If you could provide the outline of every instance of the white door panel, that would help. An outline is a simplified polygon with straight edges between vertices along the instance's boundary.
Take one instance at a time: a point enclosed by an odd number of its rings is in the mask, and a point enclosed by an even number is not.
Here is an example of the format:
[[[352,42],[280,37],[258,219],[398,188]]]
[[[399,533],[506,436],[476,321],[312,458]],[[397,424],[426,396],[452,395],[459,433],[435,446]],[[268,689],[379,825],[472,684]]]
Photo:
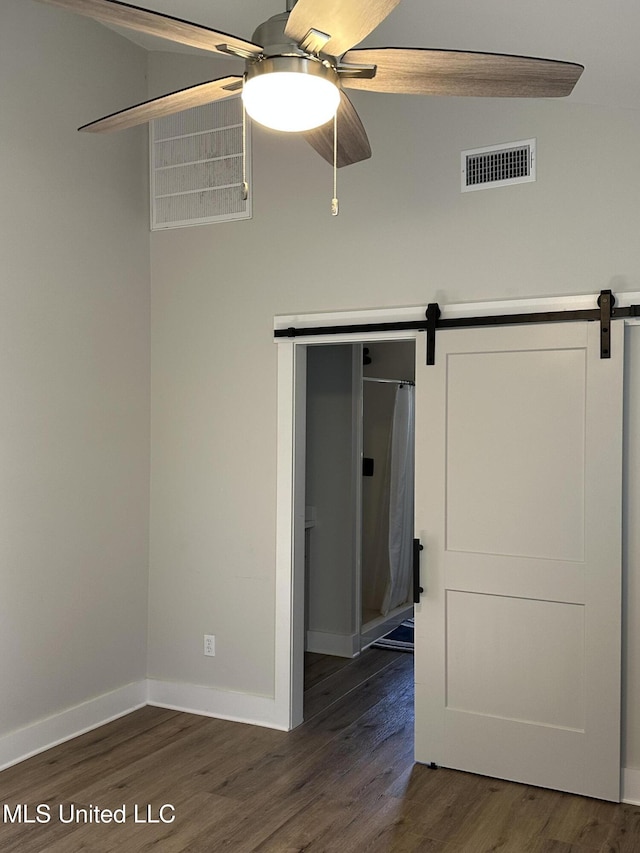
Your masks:
[[[455,710],[583,731],[585,725],[584,702],[584,605],[448,590],[447,595],[447,683],[446,706]]]
[[[416,534],[422,541],[422,601],[416,608],[416,760],[613,800],[619,800],[621,480],[623,323],[612,323],[612,358],[600,359],[598,323],[559,324],[438,331],[435,366],[425,366],[424,350],[416,355]]]

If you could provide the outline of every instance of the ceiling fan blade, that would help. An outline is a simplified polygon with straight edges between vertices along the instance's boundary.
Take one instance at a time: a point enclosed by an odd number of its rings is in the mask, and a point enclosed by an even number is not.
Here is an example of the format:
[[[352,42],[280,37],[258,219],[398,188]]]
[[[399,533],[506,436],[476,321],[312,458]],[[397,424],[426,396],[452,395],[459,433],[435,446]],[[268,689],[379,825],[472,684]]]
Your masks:
[[[352,103],[345,93],[341,91],[341,102],[337,112],[337,167],[341,167],[365,160],[371,157],[371,150],[365,129]],[[334,134],[333,119],[323,126],[304,133],[305,140],[328,162],[333,165],[334,151],[333,153]]]
[[[582,65],[546,59],[476,52],[402,48],[382,48],[378,49],[356,49],[348,51],[341,62],[377,66],[375,75],[372,79],[344,76],[341,81],[345,87],[381,92],[452,96],[493,97],[562,97],[570,94],[584,69]]]
[[[219,50],[219,46],[227,46],[243,52],[258,55],[261,51],[261,47],[228,34],[217,32],[209,28],[188,22],[181,19],[157,13],[115,0],[39,0],[109,24],[131,29],[193,47],[214,52],[228,52]]]
[[[388,16],[401,0],[298,0],[290,13],[284,34],[300,43],[312,29],[327,34],[330,38],[323,48],[324,52],[334,56],[339,56],[354,45],[360,42]]]
[[[80,131],[97,132],[105,132],[125,129],[178,112],[232,96],[241,90],[242,76],[229,76],[194,86],[154,99],[139,104],[130,108],[115,113],[79,128]]]

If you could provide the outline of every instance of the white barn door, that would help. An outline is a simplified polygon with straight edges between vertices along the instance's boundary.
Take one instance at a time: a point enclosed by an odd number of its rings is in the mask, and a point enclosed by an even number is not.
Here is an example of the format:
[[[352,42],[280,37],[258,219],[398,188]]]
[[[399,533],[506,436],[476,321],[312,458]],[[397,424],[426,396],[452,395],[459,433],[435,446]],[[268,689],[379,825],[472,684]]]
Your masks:
[[[598,322],[438,331],[436,341],[436,365],[426,367],[424,347],[418,346],[416,373],[416,536],[421,539],[421,603],[416,606],[416,761],[617,801],[620,793],[621,500],[623,322],[611,323],[611,359],[601,359]]]

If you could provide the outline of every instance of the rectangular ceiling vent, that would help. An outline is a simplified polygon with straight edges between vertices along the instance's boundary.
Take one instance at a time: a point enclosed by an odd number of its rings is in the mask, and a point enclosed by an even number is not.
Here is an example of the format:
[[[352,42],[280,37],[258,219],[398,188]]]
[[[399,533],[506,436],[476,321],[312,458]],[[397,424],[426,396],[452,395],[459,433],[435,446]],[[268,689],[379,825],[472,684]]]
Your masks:
[[[535,138],[516,142],[463,151],[461,159],[462,192],[505,186],[520,183],[536,181]]]
[[[243,199],[243,155],[242,102],[238,96],[187,110],[150,122],[150,153],[151,229],[156,230],[251,218],[251,192],[248,199]],[[250,129],[248,125],[246,136],[246,179],[250,187]]]

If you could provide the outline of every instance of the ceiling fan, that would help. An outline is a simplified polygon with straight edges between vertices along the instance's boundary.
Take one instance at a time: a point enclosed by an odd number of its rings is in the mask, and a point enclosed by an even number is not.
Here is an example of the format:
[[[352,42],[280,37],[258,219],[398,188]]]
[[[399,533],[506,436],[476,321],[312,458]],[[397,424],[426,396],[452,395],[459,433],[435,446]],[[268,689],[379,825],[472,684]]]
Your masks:
[[[553,60],[500,54],[420,48],[354,48],[388,16],[401,0],[288,0],[286,12],[273,16],[256,29],[251,42],[193,23],[114,0],[40,0],[107,23],[245,61],[244,75],[225,76],[148,101],[80,127],[81,131],[102,132],[125,128],[241,93],[246,111],[255,121],[280,131],[303,132],[307,141],[324,159],[338,167],[362,161],[372,155],[369,142],[360,118],[344,90],[350,88],[377,92],[479,97],[560,97],[569,95],[583,71],[583,65]]]

